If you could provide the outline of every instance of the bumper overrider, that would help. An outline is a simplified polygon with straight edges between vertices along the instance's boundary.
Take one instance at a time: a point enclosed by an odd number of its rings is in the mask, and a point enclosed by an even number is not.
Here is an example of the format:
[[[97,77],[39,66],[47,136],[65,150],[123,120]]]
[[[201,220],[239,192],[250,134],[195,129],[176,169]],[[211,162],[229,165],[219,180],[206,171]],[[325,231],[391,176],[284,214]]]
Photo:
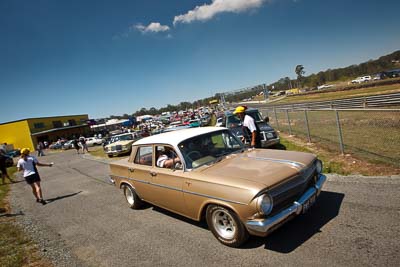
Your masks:
[[[315,186],[310,188],[296,201],[289,207],[270,217],[262,219],[248,220],[245,225],[249,232],[255,235],[261,236],[265,236],[269,233],[276,229],[285,222],[298,215],[299,215],[307,209],[309,208],[310,202],[309,200],[314,199],[320,194],[322,187],[326,180],[326,175],[319,174],[318,180],[316,182]]]

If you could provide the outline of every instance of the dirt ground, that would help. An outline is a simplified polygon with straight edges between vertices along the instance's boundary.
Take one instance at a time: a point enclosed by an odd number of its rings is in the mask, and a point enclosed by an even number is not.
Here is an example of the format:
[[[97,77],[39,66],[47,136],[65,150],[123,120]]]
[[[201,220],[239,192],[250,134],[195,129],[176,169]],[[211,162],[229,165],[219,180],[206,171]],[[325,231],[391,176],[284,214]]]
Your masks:
[[[390,165],[374,163],[368,162],[367,160],[355,157],[354,155],[348,154],[342,155],[335,153],[330,152],[319,147],[314,143],[308,143],[305,141],[294,136],[290,136],[286,134],[280,133],[281,136],[293,143],[299,146],[305,147],[313,153],[321,156],[327,159],[331,162],[337,163],[342,167],[343,173],[349,175],[354,174],[368,176],[385,176],[400,175],[400,168]]]

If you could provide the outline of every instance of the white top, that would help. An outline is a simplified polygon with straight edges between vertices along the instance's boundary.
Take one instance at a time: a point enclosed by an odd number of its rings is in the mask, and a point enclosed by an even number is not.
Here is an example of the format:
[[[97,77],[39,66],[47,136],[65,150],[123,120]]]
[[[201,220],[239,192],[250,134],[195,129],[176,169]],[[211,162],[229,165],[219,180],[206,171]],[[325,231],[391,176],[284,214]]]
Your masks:
[[[159,144],[169,144],[175,147],[181,142],[190,138],[203,134],[219,131],[226,129],[222,127],[197,127],[195,128],[182,129],[180,130],[158,134],[143,138],[135,142],[134,145]]]
[[[157,162],[157,166],[163,168],[164,166],[165,161],[169,159],[170,158],[166,155],[162,155],[158,157]]]
[[[247,127],[250,131],[251,133],[257,130],[257,128],[256,128],[254,119],[250,116],[249,115],[245,115],[243,123],[243,126]]]
[[[17,163],[17,168],[22,168],[24,171],[23,176],[26,177],[28,176],[36,173],[33,164],[33,162],[38,163],[38,160],[33,156],[28,156],[26,162],[24,158],[20,158]]]

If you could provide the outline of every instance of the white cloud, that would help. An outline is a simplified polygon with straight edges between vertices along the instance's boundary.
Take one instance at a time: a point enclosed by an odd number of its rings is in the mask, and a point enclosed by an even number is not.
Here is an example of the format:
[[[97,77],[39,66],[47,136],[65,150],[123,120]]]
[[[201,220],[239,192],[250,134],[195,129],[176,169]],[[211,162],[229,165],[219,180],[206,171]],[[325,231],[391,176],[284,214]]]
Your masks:
[[[205,4],[201,6],[197,6],[192,10],[188,11],[186,14],[175,16],[173,22],[174,26],[178,23],[190,23],[194,21],[206,21],[212,18],[219,13],[227,12],[238,13],[246,11],[252,9],[260,7],[266,0],[212,0],[212,4]]]
[[[138,30],[143,33],[147,33],[151,32],[155,33],[160,32],[170,31],[170,27],[166,25],[161,25],[161,24],[157,22],[153,22],[146,26],[145,26],[142,24],[137,24],[133,26],[132,27],[137,30]]]

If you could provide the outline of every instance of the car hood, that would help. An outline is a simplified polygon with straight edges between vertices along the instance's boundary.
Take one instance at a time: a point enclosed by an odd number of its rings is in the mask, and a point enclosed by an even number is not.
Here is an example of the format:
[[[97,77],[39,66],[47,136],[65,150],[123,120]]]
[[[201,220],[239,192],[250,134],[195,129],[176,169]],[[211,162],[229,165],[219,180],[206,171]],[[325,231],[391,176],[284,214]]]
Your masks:
[[[200,167],[199,171],[206,176],[212,176],[215,183],[228,183],[233,186],[238,185],[242,185],[247,182],[252,185],[257,184],[262,188],[270,188],[287,180],[298,174],[300,170],[311,164],[316,157],[315,155],[309,153],[264,149],[254,149],[237,154],[233,154],[210,166]]]
[[[268,124],[264,122],[265,123],[257,123],[258,126],[261,131],[265,131],[267,132],[274,131],[272,127]]]
[[[109,147],[119,145],[129,145],[133,144],[134,140],[123,140],[119,141],[112,143],[106,146]]]

